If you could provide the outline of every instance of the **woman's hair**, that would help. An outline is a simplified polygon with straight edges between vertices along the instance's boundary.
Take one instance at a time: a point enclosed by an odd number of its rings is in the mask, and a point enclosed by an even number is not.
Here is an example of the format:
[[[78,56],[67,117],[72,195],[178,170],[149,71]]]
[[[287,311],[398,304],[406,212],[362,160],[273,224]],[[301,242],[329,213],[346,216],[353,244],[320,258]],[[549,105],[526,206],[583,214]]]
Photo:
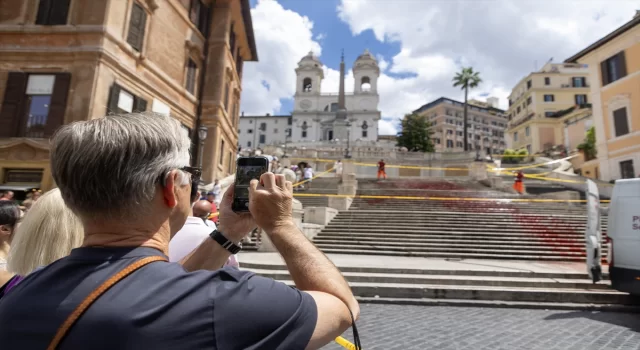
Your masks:
[[[40,266],[44,266],[70,254],[71,250],[81,245],[84,238],[84,229],[79,219],[65,204],[58,188],[48,192],[38,199],[23,218],[14,233],[7,263],[7,270],[20,275],[27,275]]]
[[[0,225],[6,225],[14,227],[20,218],[21,215],[19,206],[15,201],[9,200],[0,201]]]

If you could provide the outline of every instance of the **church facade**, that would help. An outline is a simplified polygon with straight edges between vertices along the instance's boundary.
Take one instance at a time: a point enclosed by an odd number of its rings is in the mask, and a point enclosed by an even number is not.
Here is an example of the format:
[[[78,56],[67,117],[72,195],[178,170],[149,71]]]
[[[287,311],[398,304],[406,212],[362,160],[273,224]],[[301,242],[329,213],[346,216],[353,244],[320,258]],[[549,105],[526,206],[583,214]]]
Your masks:
[[[340,84],[338,93],[321,92],[321,83],[324,78],[323,66],[320,60],[311,52],[300,60],[296,69],[296,91],[294,97],[294,107],[291,115],[241,116],[239,126],[239,147],[244,148],[257,148],[269,145],[291,143],[329,143],[352,141],[378,141],[378,122],[382,116],[379,110],[378,80],[380,71],[376,58],[366,49],[355,61],[352,68],[354,79],[354,88],[352,93],[345,93],[345,65],[343,56],[340,66]]]

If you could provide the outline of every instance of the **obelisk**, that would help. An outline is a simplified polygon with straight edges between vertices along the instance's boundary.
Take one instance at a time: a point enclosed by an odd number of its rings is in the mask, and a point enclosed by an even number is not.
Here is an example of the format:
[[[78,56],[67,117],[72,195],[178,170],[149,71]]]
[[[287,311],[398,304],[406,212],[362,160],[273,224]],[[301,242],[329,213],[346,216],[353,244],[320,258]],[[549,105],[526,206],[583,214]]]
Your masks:
[[[348,127],[345,91],[345,71],[344,54],[344,50],[342,53],[340,67],[339,95],[338,98],[338,108],[336,112],[336,115],[333,126],[333,131],[334,139],[338,139],[343,142],[346,142],[348,137],[347,129]]]

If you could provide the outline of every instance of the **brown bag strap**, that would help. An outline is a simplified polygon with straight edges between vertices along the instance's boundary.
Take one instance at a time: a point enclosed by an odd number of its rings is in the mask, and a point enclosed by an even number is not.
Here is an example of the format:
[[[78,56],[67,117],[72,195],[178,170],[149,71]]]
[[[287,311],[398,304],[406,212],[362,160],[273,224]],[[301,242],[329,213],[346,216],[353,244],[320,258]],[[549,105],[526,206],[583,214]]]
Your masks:
[[[55,336],[47,348],[47,350],[55,350],[69,330],[86,310],[105,292],[110,288],[135,271],[148,264],[158,261],[167,261],[166,257],[156,256],[151,256],[136,261],[117,273],[117,274],[111,277],[97,288],[83,300],[69,316],[57,331]]]

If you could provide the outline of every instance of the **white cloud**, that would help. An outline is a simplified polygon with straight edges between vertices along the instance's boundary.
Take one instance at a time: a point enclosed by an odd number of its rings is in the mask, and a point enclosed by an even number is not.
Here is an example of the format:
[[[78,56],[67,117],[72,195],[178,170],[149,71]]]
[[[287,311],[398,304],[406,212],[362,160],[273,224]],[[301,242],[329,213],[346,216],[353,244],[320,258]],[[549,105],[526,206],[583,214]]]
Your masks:
[[[321,91],[324,93],[337,93],[339,90],[339,81],[340,75],[339,70],[332,69],[327,67],[328,66],[323,66],[324,74],[324,78],[321,84]],[[346,68],[345,83],[345,92],[350,93],[354,91],[354,77],[352,71],[348,68]]]
[[[500,106],[505,109],[508,104],[506,99],[512,87],[523,77],[532,71],[536,63],[538,68],[551,57],[560,62],[607,34],[630,19],[635,13],[639,1],[631,0],[563,0],[529,1],[497,0],[492,1],[448,0],[410,1],[342,0],[338,8],[338,16],[349,25],[354,36],[371,29],[379,41],[400,43],[401,50],[391,60],[379,80],[380,108],[384,117],[400,118],[406,113],[441,96],[463,100],[463,92],[451,86],[451,79],[461,66],[472,66],[481,73],[483,84],[469,94],[472,99],[486,93],[500,98]]]
[[[308,18],[293,11],[284,9],[278,2],[271,0],[259,0],[257,4],[251,11],[258,50],[259,62],[247,62],[244,67],[242,101],[241,110],[247,114],[277,113],[281,108],[280,98],[291,98],[295,92],[295,69],[299,60],[310,51],[314,51],[317,55],[321,55],[321,45],[313,39],[313,23]]]
[[[326,37],[326,34],[325,33],[321,33],[317,35],[316,34],[315,40],[319,41],[323,41]]]
[[[378,123],[378,131],[379,135],[397,135],[397,129],[395,125],[393,124],[396,122],[385,120],[380,120]]]

